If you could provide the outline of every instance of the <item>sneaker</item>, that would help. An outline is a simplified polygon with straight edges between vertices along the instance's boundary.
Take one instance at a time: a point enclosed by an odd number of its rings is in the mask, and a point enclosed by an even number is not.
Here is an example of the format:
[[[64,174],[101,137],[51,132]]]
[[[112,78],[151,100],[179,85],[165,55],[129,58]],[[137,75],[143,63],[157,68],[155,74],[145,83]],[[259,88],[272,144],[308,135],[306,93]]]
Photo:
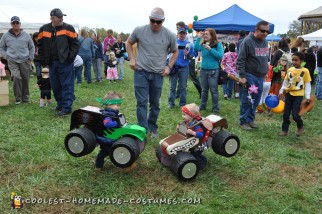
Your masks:
[[[243,123],[245,124],[241,124],[240,127],[241,129],[246,130],[252,130],[252,129],[249,125],[248,123]]]
[[[224,96],[225,101],[226,100],[228,99],[228,95],[226,93]]]
[[[253,129],[257,129],[259,127],[253,122],[249,122],[248,125]]]
[[[287,132],[283,131],[282,131],[278,133],[278,136],[287,136],[289,134]]]
[[[55,108],[51,108],[52,111],[54,111],[58,112],[62,110],[61,107],[56,106]]]
[[[61,117],[67,116],[72,113],[70,112],[68,112],[60,111],[56,114]]]
[[[239,93],[235,93],[235,99],[238,99],[239,97]]]
[[[159,134],[156,132],[150,132],[151,139],[152,138],[158,139],[159,138]]]
[[[103,168],[96,167],[95,170],[95,172],[99,173],[103,171]]]
[[[17,105],[21,104],[21,100],[16,100],[15,103]]]
[[[300,128],[302,129],[297,129],[296,134],[297,137],[299,137],[304,134],[304,128]]]
[[[40,107],[44,107],[45,106],[45,102],[44,99],[40,99],[40,104],[39,105]]]

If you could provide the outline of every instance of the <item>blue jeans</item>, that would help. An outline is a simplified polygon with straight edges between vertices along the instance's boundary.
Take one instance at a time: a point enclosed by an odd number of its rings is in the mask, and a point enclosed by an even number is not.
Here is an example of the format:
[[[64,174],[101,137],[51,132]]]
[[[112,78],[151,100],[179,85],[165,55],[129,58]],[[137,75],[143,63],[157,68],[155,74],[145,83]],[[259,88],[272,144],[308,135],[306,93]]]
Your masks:
[[[41,63],[36,61],[37,62],[34,62],[35,67],[36,69],[36,73],[37,77],[41,77],[42,75],[41,76],[42,68]]]
[[[158,128],[157,123],[158,116],[160,111],[160,100],[163,84],[163,80],[164,80],[163,76],[159,73],[154,73],[143,70],[136,70],[134,73],[134,85],[135,95],[137,103],[136,107],[137,107],[136,113],[137,115],[137,121],[140,126],[144,127],[148,131],[157,133]],[[149,114],[148,111],[148,103],[149,105]]]
[[[227,79],[226,83],[224,83],[222,84],[224,95],[225,93],[228,97],[229,98],[233,97],[232,96],[232,93],[234,85],[234,81],[227,78]]]
[[[219,112],[218,92],[218,83],[219,69],[211,70],[207,70],[201,69],[200,74],[200,79],[202,91],[201,94],[201,102],[200,109],[202,110],[206,109],[208,98],[208,91],[210,90],[211,95],[212,99],[212,112],[216,112],[215,113]]]
[[[316,89],[315,93],[316,97],[318,100],[322,100],[322,67],[317,67],[318,75],[315,81],[316,85]]]
[[[169,106],[173,107],[175,105],[176,91],[177,82],[179,81],[179,83],[178,88],[179,86],[180,100],[179,104],[182,108],[182,106],[186,105],[187,88],[188,72],[188,66],[185,67],[181,68],[180,67],[178,72],[169,76],[170,84],[170,90],[169,94],[168,99]]]
[[[294,120],[297,124],[297,128],[299,129],[303,128],[303,119],[302,121],[301,116],[298,115],[303,97],[304,96],[293,96],[288,93],[287,93],[285,97],[285,104],[283,116],[282,131],[287,132],[288,132],[289,127],[290,123],[290,117],[291,111]]]
[[[69,63],[61,63],[58,61],[53,61],[50,66],[49,70],[50,74],[50,78],[52,90],[57,103],[57,109],[61,110],[64,112],[71,112],[72,110],[72,105],[75,98],[74,93],[74,74],[73,63],[67,64]]]
[[[124,71],[124,57],[119,57],[121,58],[117,58],[117,64],[118,62],[117,67],[117,68],[119,71],[119,78],[117,79],[121,80],[123,79]]]
[[[93,64],[93,68],[96,80],[99,81],[103,80],[102,79],[102,59],[100,58],[96,58],[92,60]]]
[[[253,75],[249,73],[246,73],[246,78],[249,85],[249,86],[254,85],[259,88],[258,89],[258,93],[256,95],[255,93],[251,94],[253,101],[253,105],[251,102],[248,98],[248,88],[242,86],[244,85],[240,84],[240,125],[251,122],[254,122],[255,119],[256,109],[260,101],[263,89],[263,85],[264,77],[258,77]]]
[[[76,79],[78,84],[82,83],[82,70],[83,66],[78,66],[80,67],[74,67],[74,73],[75,79]]]
[[[82,56],[80,55],[83,60],[84,72],[84,77],[87,79],[87,83],[91,83],[92,79],[91,78],[91,68],[92,60],[91,56]]]

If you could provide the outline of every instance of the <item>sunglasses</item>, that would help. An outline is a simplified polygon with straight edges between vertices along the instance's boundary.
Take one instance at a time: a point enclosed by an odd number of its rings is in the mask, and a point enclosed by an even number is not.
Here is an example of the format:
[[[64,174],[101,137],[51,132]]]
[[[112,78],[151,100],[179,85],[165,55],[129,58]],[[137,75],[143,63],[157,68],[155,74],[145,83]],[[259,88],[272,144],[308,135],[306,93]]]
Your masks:
[[[261,33],[265,33],[270,34],[270,31],[268,30],[258,29]]]
[[[19,25],[21,23],[17,21],[15,21],[11,23],[14,25]]]
[[[150,22],[153,24],[157,23],[155,24],[160,24],[164,21],[162,20],[158,20],[150,19]]]

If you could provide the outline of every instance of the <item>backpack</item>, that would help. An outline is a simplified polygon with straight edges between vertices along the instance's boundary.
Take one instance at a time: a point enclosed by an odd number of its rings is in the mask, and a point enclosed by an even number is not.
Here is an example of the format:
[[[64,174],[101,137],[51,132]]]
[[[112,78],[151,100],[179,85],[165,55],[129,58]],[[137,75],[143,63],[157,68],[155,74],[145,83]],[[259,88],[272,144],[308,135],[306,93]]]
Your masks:
[[[281,49],[278,49],[283,53],[281,57],[281,58],[284,57],[282,58],[287,58],[289,68],[290,67],[292,66],[292,53],[290,52],[286,52]]]

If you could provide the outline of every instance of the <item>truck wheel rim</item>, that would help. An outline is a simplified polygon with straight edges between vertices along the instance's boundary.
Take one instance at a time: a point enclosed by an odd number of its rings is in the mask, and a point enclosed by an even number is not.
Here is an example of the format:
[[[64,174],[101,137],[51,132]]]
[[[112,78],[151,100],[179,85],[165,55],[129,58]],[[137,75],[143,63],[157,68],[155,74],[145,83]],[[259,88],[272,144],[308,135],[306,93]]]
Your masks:
[[[197,168],[196,164],[194,163],[189,163],[185,164],[182,170],[182,176],[187,179],[192,177],[196,174]]]
[[[113,153],[113,156],[116,162],[120,164],[125,164],[129,162],[131,158],[131,154],[129,150],[127,148],[123,147],[119,147],[115,149]]]
[[[72,153],[77,154],[81,153],[84,149],[84,145],[83,141],[78,137],[75,136],[71,137],[68,141],[68,147]]]
[[[235,153],[238,147],[238,145],[237,141],[233,138],[232,138],[230,139],[229,139],[225,145],[225,150],[228,154],[232,154]]]

